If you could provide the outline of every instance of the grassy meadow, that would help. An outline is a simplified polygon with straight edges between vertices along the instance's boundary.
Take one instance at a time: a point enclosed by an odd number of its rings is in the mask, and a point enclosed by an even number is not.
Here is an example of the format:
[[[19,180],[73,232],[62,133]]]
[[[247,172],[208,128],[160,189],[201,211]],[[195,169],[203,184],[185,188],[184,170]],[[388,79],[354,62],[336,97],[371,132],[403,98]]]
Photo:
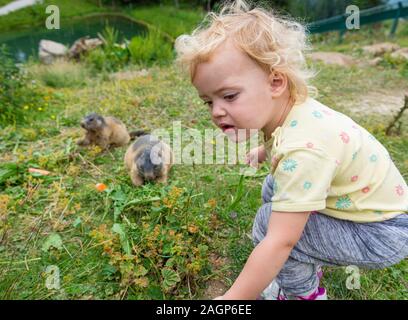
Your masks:
[[[252,249],[251,230],[254,216],[261,203],[261,186],[269,166],[263,165],[254,177],[240,176],[241,165],[174,165],[167,185],[147,184],[138,188],[133,187],[123,163],[126,147],[103,152],[97,147],[85,149],[77,146],[75,141],[84,134],[78,123],[84,115],[93,111],[121,119],[130,130],[163,128],[171,131],[174,121],[180,121],[182,130],[214,128],[207,107],[201,102],[189,81],[172,63],[147,65],[130,63],[115,71],[97,72],[86,63],[60,62],[48,68],[32,61],[23,67],[38,92],[38,100],[23,106],[26,122],[2,126],[0,138],[0,299],[191,299],[212,298],[224,292],[234,281]],[[386,136],[385,129],[403,103],[403,94],[408,89],[408,65],[387,60],[377,66],[369,66],[360,45],[367,41],[365,30],[360,34],[351,34],[340,44],[327,38],[315,39],[313,45],[320,50],[343,52],[362,61],[358,65],[346,68],[309,62],[318,73],[312,83],[320,90],[318,99],[332,108],[348,115],[364,126],[386,146],[404,178],[408,178],[408,144],[407,115],[403,116],[400,135]],[[326,268],[322,284],[327,288],[329,299],[408,299],[408,259],[385,270],[361,270],[361,289],[350,290],[345,286],[348,275],[344,268]],[[157,26],[174,37],[193,28],[203,15],[199,12],[191,13],[174,12],[157,8],[130,11],[133,17],[156,25],[155,14],[163,16]],[[380,97],[392,97],[396,108],[369,109],[377,106]],[[403,45],[408,43],[407,23],[392,41]],[[29,167],[50,171],[49,175],[29,173]],[[49,281],[56,269],[59,274],[59,285]],[[117,72],[127,72],[135,75],[126,79],[120,78]],[[101,192],[95,187],[100,182],[108,188]],[[382,40],[381,31],[369,40],[376,43],[375,36]],[[181,16],[185,25],[178,24]]]

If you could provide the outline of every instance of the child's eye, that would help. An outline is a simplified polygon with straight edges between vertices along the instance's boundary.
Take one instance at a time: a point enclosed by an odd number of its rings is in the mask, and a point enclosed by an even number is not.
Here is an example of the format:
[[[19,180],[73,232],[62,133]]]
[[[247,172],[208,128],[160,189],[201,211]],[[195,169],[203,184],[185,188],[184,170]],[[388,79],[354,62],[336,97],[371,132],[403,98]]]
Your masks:
[[[203,103],[211,108],[212,106],[212,102],[210,101],[204,101]]]
[[[228,101],[231,101],[235,99],[238,95],[238,93],[234,93],[236,94],[231,94],[224,96],[224,99]]]

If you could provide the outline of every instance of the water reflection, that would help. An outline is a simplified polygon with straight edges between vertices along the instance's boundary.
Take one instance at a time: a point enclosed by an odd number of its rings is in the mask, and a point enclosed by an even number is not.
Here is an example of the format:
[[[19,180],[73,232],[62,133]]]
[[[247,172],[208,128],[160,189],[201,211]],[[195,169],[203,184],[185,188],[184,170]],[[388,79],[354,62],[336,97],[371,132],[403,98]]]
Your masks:
[[[69,47],[79,38],[86,36],[95,37],[108,25],[118,30],[120,41],[125,38],[130,39],[135,36],[148,31],[145,27],[125,18],[116,16],[100,16],[96,17],[86,18],[67,22],[62,21],[60,30],[53,29],[51,30],[46,29],[44,25],[27,31],[0,33],[0,44],[6,44],[14,58],[18,62],[24,62],[31,56],[38,57],[38,48],[40,40],[45,39],[55,41],[63,44]]]

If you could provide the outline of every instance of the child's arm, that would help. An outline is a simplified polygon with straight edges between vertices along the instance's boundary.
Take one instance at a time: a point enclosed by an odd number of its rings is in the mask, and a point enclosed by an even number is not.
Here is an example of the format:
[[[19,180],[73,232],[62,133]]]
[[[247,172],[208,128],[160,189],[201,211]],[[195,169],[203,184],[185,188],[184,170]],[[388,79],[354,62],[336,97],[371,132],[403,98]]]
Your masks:
[[[256,299],[259,295],[277,275],[288,258],[291,251],[301,236],[310,214],[310,212],[299,212],[295,213],[285,212],[272,212],[266,237],[258,244],[249,257],[242,271],[231,288],[220,298],[229,300],[238,299]]]
[[[246,156],[246,163],[252,167],[258,167],[258,164],[264,162],[266,159],[266,151],[264,146],[262,144],[260,147],[254,148],[248,152],[248,153]]]

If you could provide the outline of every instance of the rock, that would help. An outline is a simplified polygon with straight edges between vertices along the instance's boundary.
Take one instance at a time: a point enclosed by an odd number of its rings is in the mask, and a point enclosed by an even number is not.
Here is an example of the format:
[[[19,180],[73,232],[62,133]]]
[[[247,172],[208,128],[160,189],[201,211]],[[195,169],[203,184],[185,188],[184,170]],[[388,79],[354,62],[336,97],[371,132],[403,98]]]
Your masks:
[[[396,51],[391,54],[391,57],[395,59],[399,59],[404,60],[404,59],[408,61],[408,48],[402,48]]]
[[[69,57],[78,60],[82,54],[94,49],[99,46],[103,44],[103,41],[98,38],[93,38],[89,39],[88,35],[87,37],[83,37],[75,41],[75,43],[73,44],[69,50]]]
[[[67,54],[67,48],[62,44],[49,40],[41,40],[39,44],[39,55],[40,61],[46,64],[50,64],[54,62],[56,60],[55,59],[63,57]]]
[[[40,61],[44,64],[52,64],[55,59],[54,58],[52,55],[46,52],[39,50],[39,57]]]
[[[356,64],[356,61],[351,57],[347,55],[341,53],[335,52],[313,52],[309,57],[314,61],[320,61],[326,64],[331,65],[337,65],[347,67],[349,67]]]
[[[392,43],[387,42],[383,43],[380,43],[368,46],[365,46],[362,48],[365,53],[375,56],[375,57],[383,55],[386,53],[390,53],[400,49],[399,45]]]

